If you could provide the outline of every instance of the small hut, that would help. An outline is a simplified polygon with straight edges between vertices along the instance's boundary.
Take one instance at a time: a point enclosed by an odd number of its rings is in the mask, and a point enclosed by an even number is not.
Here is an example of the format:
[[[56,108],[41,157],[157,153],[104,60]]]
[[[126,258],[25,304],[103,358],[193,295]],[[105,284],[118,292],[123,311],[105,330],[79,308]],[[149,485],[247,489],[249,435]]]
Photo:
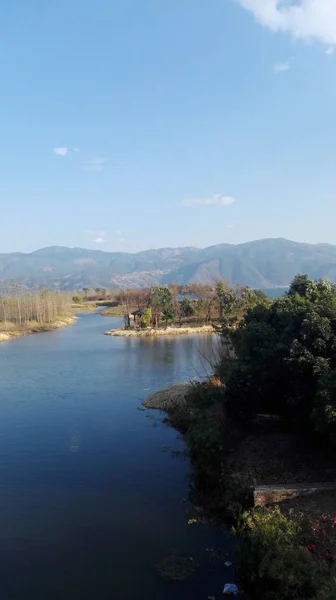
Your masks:
[[[133,312],[128,314],[125,316],[125,320],[127,323],[128,327],[130,327],[132,323],[135,326],[141,318],[143,314],[143,309],[137,309],[137,310]]]
[[[131,315],[133,318],[134,324],[137,324],[137,321],[140,320],[143,315],[144,310],[142,309],[137,309],[137,310],[131,313]]]

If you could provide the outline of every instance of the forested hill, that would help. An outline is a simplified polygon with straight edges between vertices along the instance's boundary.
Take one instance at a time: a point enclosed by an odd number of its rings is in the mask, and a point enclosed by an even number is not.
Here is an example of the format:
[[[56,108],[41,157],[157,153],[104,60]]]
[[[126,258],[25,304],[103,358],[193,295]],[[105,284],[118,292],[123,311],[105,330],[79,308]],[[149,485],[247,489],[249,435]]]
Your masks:
[[[77,289],[85,287],[136,287],[156,284],[201,282],[208,283],[220,278],[257,288],[267,288],[287,286],[297,273],[305,273],[313,278],[324,277],[336,282],[336,246],[325,244],[314,245],[290,241],[283,239],[264,239],[237,245],[223,244],[201,249],[191,247],[181,248],[167,248],[140,252],[134,254],[52,246],[28,254],[18,253],[0,254],[0,282],[19,281],[28,286],[56,286],[62,289]]]

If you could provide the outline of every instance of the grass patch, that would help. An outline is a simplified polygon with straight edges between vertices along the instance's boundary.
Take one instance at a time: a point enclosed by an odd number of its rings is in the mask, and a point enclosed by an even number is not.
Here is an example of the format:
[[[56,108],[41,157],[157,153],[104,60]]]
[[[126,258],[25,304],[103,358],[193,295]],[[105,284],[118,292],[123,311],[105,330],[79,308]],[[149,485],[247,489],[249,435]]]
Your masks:
[[[97,302],[93,301],[84,301],[80,303],[73,303],[71,307],[72,312],[74,313],[78,313],[83,312],[83,313],[94,312],[97,308]]]
[[[125,315],[126,314],[134,312],[138,308],[136,307],[125,308],[122,304],[117,306],[110,306],[100,312],[101,316],[118,317],[124,317]]]

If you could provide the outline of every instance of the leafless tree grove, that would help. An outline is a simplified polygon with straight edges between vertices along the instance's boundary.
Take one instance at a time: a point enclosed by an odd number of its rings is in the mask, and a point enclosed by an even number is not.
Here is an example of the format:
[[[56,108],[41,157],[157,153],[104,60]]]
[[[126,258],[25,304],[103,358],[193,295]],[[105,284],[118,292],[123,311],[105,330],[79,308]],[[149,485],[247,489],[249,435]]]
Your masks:
[[[71,296],[67,294],[63,294],[57,291],[39,290],[29,290],[17,285],[12,285],[0,292],[0,322],[21,324],[34,322],[41,323],[51,323],[57,320],[57,318],[68,313],[71,305]]]

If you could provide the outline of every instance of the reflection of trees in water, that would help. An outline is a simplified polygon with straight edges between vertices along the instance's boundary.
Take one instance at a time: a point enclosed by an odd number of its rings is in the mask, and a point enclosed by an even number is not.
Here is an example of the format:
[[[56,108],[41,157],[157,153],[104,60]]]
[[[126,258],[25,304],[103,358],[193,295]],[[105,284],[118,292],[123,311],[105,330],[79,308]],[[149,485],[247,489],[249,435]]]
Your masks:
[[[217,336],[205,335],[191,335],[191,336],[150,338],[144,337],[136,339],[130,338],[123,338],[123,345],[121,349],[123,358],[120,362],[120,375],[125,377],[132,376],[141,377],[144,373],[152,386],[166,374],[166,367],[169,367],[169,382],[173,382],[179,379],[204,377],[211,373],[218,343]]]

